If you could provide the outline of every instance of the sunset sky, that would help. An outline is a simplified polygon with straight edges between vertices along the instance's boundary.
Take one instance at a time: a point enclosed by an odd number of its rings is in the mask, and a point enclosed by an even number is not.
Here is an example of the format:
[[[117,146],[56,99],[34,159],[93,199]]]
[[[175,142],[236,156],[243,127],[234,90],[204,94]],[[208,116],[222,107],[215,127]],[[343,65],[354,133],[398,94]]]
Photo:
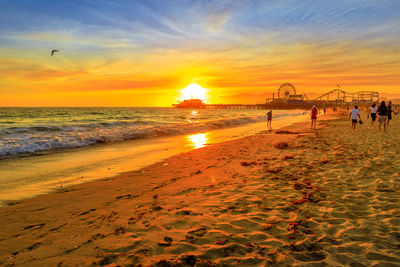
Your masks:
[[[95,0],[0,0],[0,106],[169,106],[182,98],[181,90],[191,83],[196,83],[207,89],[206,101],[210,103],[231,102],[241,103],[247,95],[252,101],[263,102],[266,96],[271,96],[283,82],[292,82],[300,93],[306,93],[312,96],[334,89],[338,83],[345,91],[375,90],[390,97],[400,97],[400,1],[338,0],[299,1],[285,0],[243,1],[125,0],[103,1]],[[50,56],[51,49],[57,49],[61,52]]]

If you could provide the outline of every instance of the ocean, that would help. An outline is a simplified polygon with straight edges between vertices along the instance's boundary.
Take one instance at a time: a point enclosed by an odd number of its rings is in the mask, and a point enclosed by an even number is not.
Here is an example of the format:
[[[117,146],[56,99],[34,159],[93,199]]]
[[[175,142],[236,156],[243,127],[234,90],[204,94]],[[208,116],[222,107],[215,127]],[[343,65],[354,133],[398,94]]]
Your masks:
[[[0,206],[8,201],[14,201],[52,191],[56,189],[97,179],[112,177],[120,173],[137,169],[186,151],[212,144],[246,136],[266,130],[266,110],[229,109],[212,110],[202,109],[198,110],[165,108],[97,108],[0,108]],[[274,110],[272,127],[276,128],[307,119],[302,110]]]
[[[167,136],[194,133],[236,126],[265,120],[265,110],[249,110],[241,109],[237,110],[229,109],[209,110],[203,109],[197,110],[166,108],[99,108],[0,108],[0,158],[22,155],[28,155],[40,152],[52,152],[104,143],[120,142],[126,140],[151,138],[159,136]],[[300,115],[302,111],[275,111],[274,119],[290,116]]]

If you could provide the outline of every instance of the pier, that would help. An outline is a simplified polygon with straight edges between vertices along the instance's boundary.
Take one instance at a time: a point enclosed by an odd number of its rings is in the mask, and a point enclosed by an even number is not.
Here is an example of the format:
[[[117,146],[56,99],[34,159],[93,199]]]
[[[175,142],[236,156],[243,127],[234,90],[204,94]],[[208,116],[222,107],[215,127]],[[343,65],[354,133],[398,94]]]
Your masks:
[[[278,89],[277,98],[267,98],[265,103],[259,104],[205,104],[201,99],[188,99],[173,105],[174,108],[210,109],[309,109],[313,106],[322,107],[336,107],[343,106],[345,107],[353,105],[369,105],[375,102],[375,103],[379,101],[379,93],[375,91],[361,91],[354,93],[349,93],[337,88],[325,93],[314,99],[310,100],[308,98],[305,94],[297,94],[294,85],[287,83],[283,83]]]
[[[265,104],[208,104],[207,103],[206,108],[211,109],[266,109]]]
[[[188,108],[207,109],[266,109],[266,104],[203,104],[205,103],[201,104],[193,105],[184,101],[182,102],[177,104],[173,104],[174,109],[175,108]]]

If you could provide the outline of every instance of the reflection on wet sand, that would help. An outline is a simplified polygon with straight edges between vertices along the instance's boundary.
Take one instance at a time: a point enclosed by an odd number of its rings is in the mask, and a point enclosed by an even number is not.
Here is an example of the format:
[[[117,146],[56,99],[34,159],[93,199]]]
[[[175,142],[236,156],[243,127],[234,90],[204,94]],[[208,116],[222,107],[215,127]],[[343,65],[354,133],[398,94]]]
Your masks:
[[[186,137],[190,143],[189,146],[190,146],[196,149],[199,148],[204,147],[208,140],[208,131],[207,133],[203,133],[190,135],[186,136]]]

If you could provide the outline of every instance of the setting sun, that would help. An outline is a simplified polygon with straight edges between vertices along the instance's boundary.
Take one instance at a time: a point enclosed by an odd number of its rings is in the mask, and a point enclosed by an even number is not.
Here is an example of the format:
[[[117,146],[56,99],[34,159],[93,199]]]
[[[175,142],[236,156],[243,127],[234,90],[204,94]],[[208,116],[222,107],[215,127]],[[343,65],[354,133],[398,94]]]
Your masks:
[[[204,101],[206,98],[206,89],[195,83],[192,83],[183,89],[182,90],[182,100],[193,99],[199,99]]]

